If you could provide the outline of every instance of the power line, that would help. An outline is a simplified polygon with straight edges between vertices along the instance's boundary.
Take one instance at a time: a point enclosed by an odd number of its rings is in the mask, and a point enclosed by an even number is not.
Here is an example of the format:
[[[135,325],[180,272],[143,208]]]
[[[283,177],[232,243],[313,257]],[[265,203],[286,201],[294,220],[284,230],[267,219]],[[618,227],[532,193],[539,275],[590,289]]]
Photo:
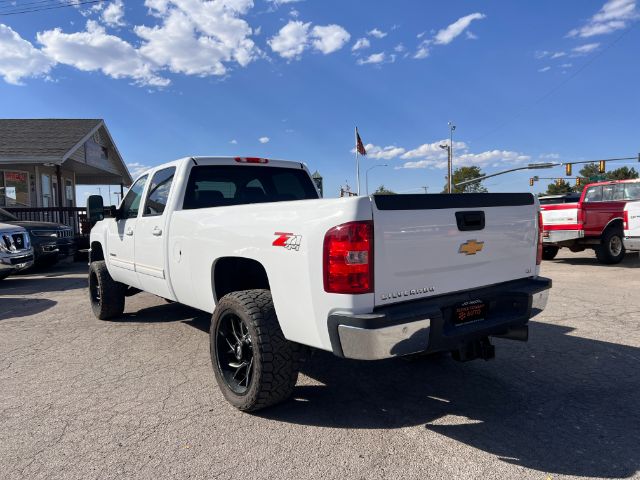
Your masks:
[[[80,0],[82,1],[72,2],[66,3],[54,6],[46,6],[42,5],[26,9],[22,6],[16,6],[16,10],[10,11],[1,12],[0,16],[19,15],[19,14],[32,13],[48,10],[60,9],[61,8],[76,7],[84,5],[94,4],[101,3],[105,0]]]
[[[538,104],[550,97],[569,82],[576,77],[596,60],[622,40],[637,24],[634,24],[624,31],[614,40],[603,49],[593,54],[588,60],[562,81],[554,87],[538,98],[531,104],[522,108],[508,119],[493,129],[482,135],[471,140],[473,141],[478,141],[496,133],[506,126],[512,124],[514,120],[518,119],[525,113],[530,110]]]

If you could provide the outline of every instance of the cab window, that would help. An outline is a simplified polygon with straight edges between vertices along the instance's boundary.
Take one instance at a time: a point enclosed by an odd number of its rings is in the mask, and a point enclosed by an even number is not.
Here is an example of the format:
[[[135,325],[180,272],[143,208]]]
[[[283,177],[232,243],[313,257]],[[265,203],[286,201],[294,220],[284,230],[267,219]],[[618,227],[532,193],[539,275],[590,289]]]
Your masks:
[[[143,216],[155,216],[162,215],[166,207],[172,183],[175,173],[175,167],[170,167],[157,171],[153,176],[148,191]]]
[[[122,204],[122,214],[121,218],[127,219],[128,218],[133,218],[137,217],[139,207],[148,175],[144,175],[135,182],[126,195]]]
[[[624,200],[640,200],[640,182],[636,183],[628,183],[624,184]]]
[[[594,186],[596,187],[590,187],[587,191],[585,197],[584,202],[593,202],[602,201],[602,187],[598,186]]]
[[[613,200],[614,188],[615,185],[606,185],[602,187],[602,201],[611,201]]]

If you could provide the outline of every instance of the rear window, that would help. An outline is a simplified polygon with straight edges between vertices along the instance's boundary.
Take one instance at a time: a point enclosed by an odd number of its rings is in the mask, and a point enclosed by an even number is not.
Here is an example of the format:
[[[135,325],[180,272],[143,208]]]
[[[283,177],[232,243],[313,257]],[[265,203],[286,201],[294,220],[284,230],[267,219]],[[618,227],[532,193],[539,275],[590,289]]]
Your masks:
[[[556,204],[575,203],[579,202],[580,194],[573,194],[560,197],[551,197],[545,198],[543,197],[539,199],[540,205]]]
[[[194,209],[255,203],[260,203],[312,199],[318,198],[318,193],[308,174],[302,169],[298,170],[289,168],[237,165],[213,166],[200,165],[192,168],[187,185],[183,205],[183,209]]]
[[[624,184],[624,200],[640,200],[640,182],[636,183],[628,183]]]
[[[602,187],[600,186],[596,186],[594,187],[590,187],[587,191],[584,200],[584,202],[591,202],[602,201]]]

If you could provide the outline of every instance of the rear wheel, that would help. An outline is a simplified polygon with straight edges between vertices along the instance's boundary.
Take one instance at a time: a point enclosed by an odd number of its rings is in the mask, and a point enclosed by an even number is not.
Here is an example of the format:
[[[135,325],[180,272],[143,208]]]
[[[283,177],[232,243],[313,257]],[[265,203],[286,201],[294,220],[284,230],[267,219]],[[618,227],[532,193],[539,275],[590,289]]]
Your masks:
[[[550,246],[543,246],[542,257],[543,260],[553,260],[556,256],[558,254],[559,248],[560,247]]]
[[[595,249],[596,257],[600,263],[609,264],[617,264],[624,258],[625,252],[623,241],[623,231],[618,228],[611,228],[604,232],[600,245]]]
[[[119,282],[114,281],[108,272],[105,261],[95,261],[90,264],[89,275],[89,292],[92,310],[95,316],[99,319],[103,320],[110,319],[121,316],[124,313],[126,285]]]
[[[212,319],[210,331],[210,346],[211,358],[217,382],[225,398],[235,407],[243,411],[255,411],[281,402],[289,398],[294,389],[298,376],[301,346],[285,339],[278,322],[269,290],[246,290],[231,293],[223,297],[216,307]]]

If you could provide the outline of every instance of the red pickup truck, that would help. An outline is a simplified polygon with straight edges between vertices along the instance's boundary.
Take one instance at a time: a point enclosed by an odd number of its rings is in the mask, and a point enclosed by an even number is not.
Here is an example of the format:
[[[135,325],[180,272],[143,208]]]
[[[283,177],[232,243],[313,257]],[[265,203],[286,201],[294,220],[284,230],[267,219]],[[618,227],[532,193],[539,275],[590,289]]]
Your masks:
[[[619,263],[623,258],[625,253],[623,241],[623,222],[624,208],[627,202],[640,199],[640,180],[620,180],[586,184],[582,193],[555,197],[544,197],[540,198],[543,223],[543,259],[550,260],[556,256],[560,248],[565,247],[575,253],[589,248],[594,249],[599,262],[607,264]]]

